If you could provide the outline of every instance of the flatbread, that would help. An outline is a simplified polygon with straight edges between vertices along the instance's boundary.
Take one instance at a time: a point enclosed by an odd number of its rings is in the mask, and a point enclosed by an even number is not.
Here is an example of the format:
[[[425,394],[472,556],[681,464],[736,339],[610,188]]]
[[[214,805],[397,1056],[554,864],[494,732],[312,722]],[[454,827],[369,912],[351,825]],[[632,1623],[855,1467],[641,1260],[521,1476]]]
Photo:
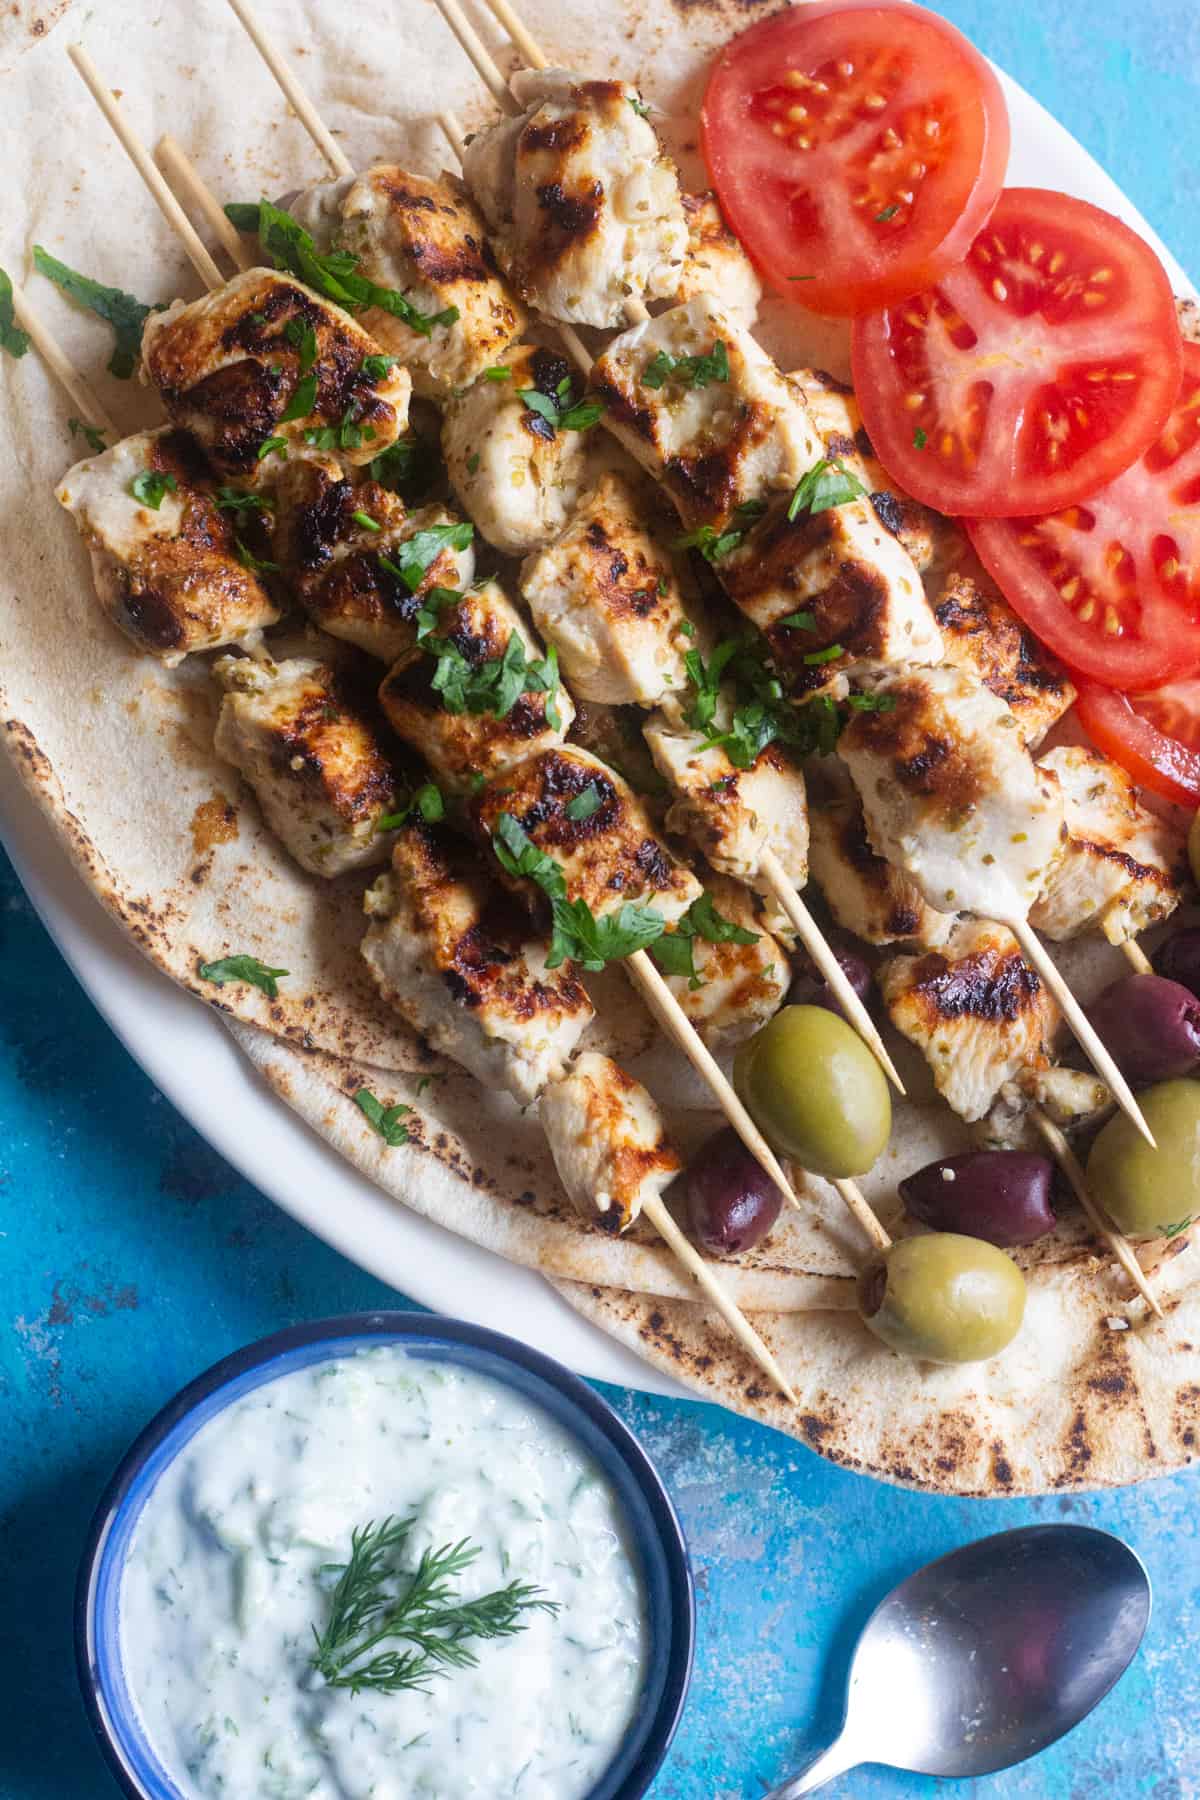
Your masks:
[[[1030,1270],[1027,1312],[1021,1331],[1003,1355],[986,1364],[940,1367],[897,1356],[878,1344],[851,1313],[759,1313],[752,1318],[798,1396],[793,1408],[746,1362],[717,1317],[700,1305],[665,1301],[600,1286],[555,1281],[558,1291],[582,1315],[701,1395],[786,1432],[838,1464],[907,1487],[976,1498],[1122,1486],[1189,1465],[1197,1459],[1200,1425],[1200,1247],[1179,1241],[1158,1271],[1155,1283],[1167,1316],[1158,1322],[1137,1302],[1135,1328],[1123,1329],[1125,1309],[1109,1312],[1105,1276],[1094,1259]]]
[[[755,1313],[805,1398],[795,1414],[766,1392],[647,1230],[615,1242],[579,1222],[565,1202],[534,1118],[439,1062],[377,998],[360,960],[362,877],[327,883],[303,874],[262,826],[252,797],[211,746],[216,697],[200,659],[169,672],[135,653],[98,612],[86,556],[52,489],[83,445],[66,431],[71,408],[33,355],[0,365],[0,430],[10,448],[0,478],[0,739],[88,884],[157,966],[226,1016],[249,1060],[298,1114],[389,1195],[476,1243],[553,1276],[574,1306],[703,1393],[782,1427],[846,1464],[941,1491],[994,1493],[1138,1479],[1189,1459],[1199,1375],[1193,1248],[1175,1245],[1163,1279],[1174,1298],[1168,1323],[1119,1333],[1103,1321],[1139,1317],[1111,1268],[1100,1269],[1078,1219],[1023,1259],[1031,1266],[1031,1321],[1009,1353],[984,1369],[933,1372],[891,1357],[867,1338],[851,1313],[861,1245],[827,1184],[806,1183],[800,1207],[759,1251],[720,1266],[732,1295]],[[109,334],[28,269],[28,247],[39,241],[74,267],[153,301],[197,294],[197,280],[65,58],[66,29],[46,38],[67,0],[17,0],[0,15],[0,117],[5,118],[6,196],[0,255],[124,431],[159,422],[155,397],[105,374]],[[317,157],[227,8],[111,0],[71,19],[146,140],[172,130],[222,199],[283,193],[322,174]],[[354,162],[388,157],[434,173],[446,159],[430,106],[453,108],[469,130],[491,114],[480,85],[432,8],[414,3],[364,18],[335,0],[261,0],[262,16]],[[736,0],[642,0],[576,18],[542,0],[521,9],[553,59],[622,72],[641,83],[690,183],[700,180],[695,126],[706,55],[748,18]],[[671,1100],[671,1124],[688,1149],[717,1124],[704,1092],[614,969],[596,983],[600,1017],[588,1036]],[[886,1223],[897,1222],[897,1178],[963,1140],[917,1057],[890,1038],[911,1088],[887,1154],[863,1184]],[[849,372],[846,327],[769,302],[759,334],[782,363]],[[199,963],[242,952],[289,971],[274,1002],[252,987],[202,982]],[[352,1100],[360,1086],[416,1108],[410,1145],[387,1149]],[[1070,958],[1071,977],[1085,993],[1121,967],[1108,948],[1087,947]]]

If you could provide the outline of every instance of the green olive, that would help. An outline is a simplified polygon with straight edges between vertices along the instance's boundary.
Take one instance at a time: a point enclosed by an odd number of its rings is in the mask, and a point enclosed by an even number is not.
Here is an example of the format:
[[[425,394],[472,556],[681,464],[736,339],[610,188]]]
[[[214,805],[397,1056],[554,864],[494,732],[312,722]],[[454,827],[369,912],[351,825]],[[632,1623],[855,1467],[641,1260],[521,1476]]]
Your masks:
[[[1138,1101],[1159,1148],[1152,1150],[1123,1113],[1112,1118],[1095,1138],[1087,1163],[1088,1186],[1095,1198],[1122,1232],[1133,1236],[1171,1234],[1200,1214],[1200,1080],[1174,1079],[1140,1090]]]
[[[1014,1261],[1005,1252],[983,1240],[952,1233],[935,1232],[899,1240],[862,1275],[859,1284],[859,1310],[867,1326],[891,1348],[903,1354],[938,1363],[985,1361],[1001,1352],[1017,1334],[1024,1315],[1026,1292],[1024,1277]]]
[[[1200,885],[1200,811],[1193,818],[1188,837],[1188,853],[1193,879]]]
[[[891,1105],[887,1082],[873,1054],[841,1016],[815,1005],[792,1005],[784,1008],[738,1050],[734,1066],[734,1085],[745,1106],[776,1150],[817,1174],[837,1179],[857,1175],[870,1169],[888,1142],[891,1126]]]

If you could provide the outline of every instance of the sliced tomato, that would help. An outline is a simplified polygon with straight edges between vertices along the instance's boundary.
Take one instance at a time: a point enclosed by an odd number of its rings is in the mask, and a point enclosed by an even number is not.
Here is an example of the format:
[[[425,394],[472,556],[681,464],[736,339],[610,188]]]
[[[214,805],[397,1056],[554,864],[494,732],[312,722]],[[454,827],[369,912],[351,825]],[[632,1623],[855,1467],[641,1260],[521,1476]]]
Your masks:
[[[1145,242],[1115,217],[1078,199],[1040,189],[1008,189],[963,263],[918,295],[854,322],[852,349],[855,383],[863,417],[877,453],[892,477],[925,503],[951,514],[1010,517],[1066,508],[1094,493],[1138,459],[1161,433],[1179,389],[1181,349],[1170,283],[1157,257]]]
[[[1200,807],[1200,679],[1174,683],[1152,692],[1130,696],[1091,682],[1080,682],[1077,705],[1080,721],[1097,747],[1121,765],[1137,783],[1177,803],[1194,808]]]
[[[702,111],[703,148],[713,184],[732,228],[774,285],[812,310],[840,316],[858,313],[927,286],[962,258],[996,201],[1007,167],[1010,133],[1003,93],[987,62],[956,29],[935,14],[904,0],[827,0],[783,9],[726,44],[711,74]]]
[[[1184,382],[1163,434],[1142,459],[1084,503],[1048,515],[1012,520],[975,520],[967,526],[979,555],[1014,609],[1041,639],[1076,670],[1113,688],[1149,688],[1200,669],[1200,347],[1188,343],[1183,350]]]

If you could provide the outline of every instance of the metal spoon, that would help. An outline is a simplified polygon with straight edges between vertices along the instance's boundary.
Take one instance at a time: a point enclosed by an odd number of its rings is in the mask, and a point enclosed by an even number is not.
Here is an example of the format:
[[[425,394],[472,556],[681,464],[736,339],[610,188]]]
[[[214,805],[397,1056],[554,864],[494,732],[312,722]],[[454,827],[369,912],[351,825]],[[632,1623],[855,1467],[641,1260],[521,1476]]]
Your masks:
[[[796,1800],[864,1761],[942,1777],[966,1778],[993,1773],[1039,1753],[1077,1725],[1111,1689],[1135,1656],[1150,1617],[1151,1586],[1140,1560],[1120,1539],[1098,1530],[1066,1525],[1032,1526],[984,1538],[928,1565],[904,1581],[881,1602],[863,1629],[851,1664],[844,1724],[836,1740],[800,1774],[771,1791],[765,1800]]]

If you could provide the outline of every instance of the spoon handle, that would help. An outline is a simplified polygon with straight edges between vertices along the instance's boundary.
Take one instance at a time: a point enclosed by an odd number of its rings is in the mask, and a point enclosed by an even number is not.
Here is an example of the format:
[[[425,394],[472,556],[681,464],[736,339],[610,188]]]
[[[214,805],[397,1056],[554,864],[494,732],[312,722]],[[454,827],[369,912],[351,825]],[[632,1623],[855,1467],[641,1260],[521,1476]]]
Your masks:
[[[822,1787],[842,1773],[858,1765],[861,1760],[852,1747],[845,1731],[797,1775],[772,1790],[763,1800],[795,1800]]]

